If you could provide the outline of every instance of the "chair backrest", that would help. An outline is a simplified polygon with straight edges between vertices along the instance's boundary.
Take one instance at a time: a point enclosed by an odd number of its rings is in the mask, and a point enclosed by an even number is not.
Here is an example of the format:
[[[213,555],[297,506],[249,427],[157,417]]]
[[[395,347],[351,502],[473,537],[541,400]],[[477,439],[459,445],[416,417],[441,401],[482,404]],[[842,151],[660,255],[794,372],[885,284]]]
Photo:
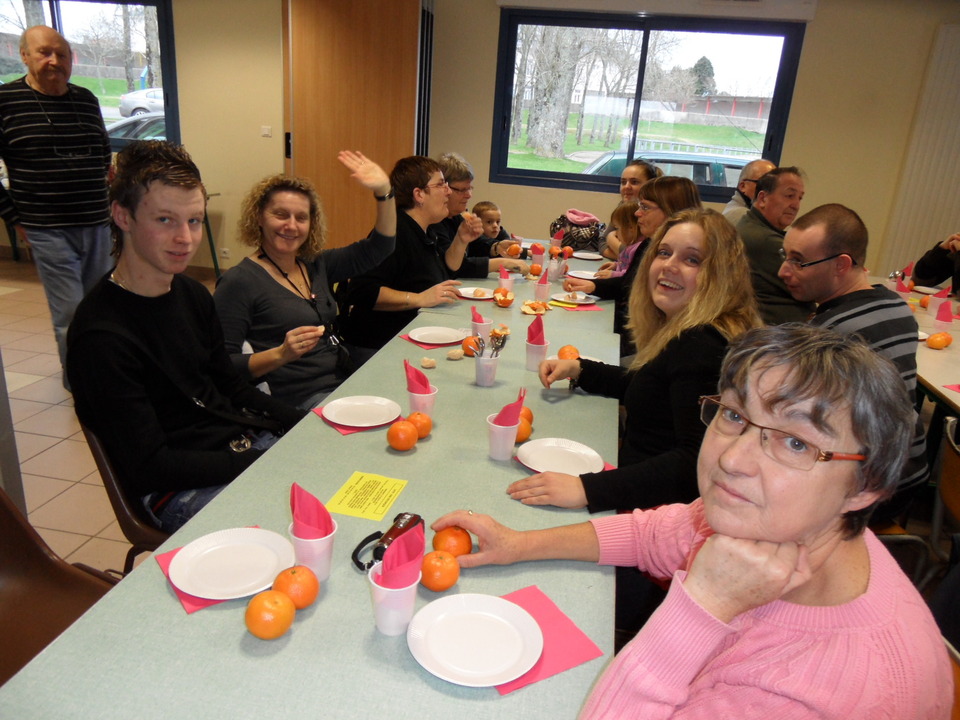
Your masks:
[[[954,682],[954,701],[951,716],[951,720],[960,720],[960,654],[948,640],[946,644],[951,663]]]
[[[132,545],[142,550],[154,550],[170,536],[153,525],[146,519],[145,511],[140,507],[137,499],[128,496],[100,440],[93,431],[81,424],[82,429],[101,476],[106,491],[123,534]]]
[[[108,591],[112,585],[64,561],[56,556],[0,487],[0,634],[4,646],[0,654],[0,686],[4,683]]]
[[[960,520],[960,448],[956,439],[957,417],[946,417],[944,425],[944,435],[945,439],[938,488],[939,497],[945,511],[955,520]]]

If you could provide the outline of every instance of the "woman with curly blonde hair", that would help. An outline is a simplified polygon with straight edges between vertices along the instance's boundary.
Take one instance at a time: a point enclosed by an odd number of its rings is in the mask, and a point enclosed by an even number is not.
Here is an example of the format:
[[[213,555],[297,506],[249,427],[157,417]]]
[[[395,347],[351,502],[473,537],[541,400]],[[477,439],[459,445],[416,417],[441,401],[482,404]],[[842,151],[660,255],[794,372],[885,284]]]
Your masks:
[[[273,396],[303,408],[315,407],[346,378],[350,371],[349,356],[336,334],[337,307],[331,287],[336,283],[375,267],[395,249],[396,210],[389,178],[379,166],[358,152],[343,151],[337,157],[356,181],[374,193],[377,208],[376,225],[368,237],[347,246],[325,250],[326,222],[316,190],[307,179],[281,175],[268,176],[253,187],[242,203],[238,228],[240,241],[254,248],[254,252],[222,276],[213,298],[223,327],[226,347],[238,371],[251,381],[266,381]],[[252,353],[243,351],[245,341],[252,349]]]

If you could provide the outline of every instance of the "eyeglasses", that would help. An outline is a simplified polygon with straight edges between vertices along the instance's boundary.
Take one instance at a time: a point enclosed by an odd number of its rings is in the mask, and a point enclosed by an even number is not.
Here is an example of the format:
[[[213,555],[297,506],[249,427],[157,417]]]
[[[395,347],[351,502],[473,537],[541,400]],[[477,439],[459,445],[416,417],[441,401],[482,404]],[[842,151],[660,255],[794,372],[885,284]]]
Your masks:
[[[655,205],[651,205],[641,202],[639,205],[639,210],[645,213],[655,211],[661,209]]]
[[[795,258],[788,258],[785,250],[781,247],[778,252],[782,262],[790,265],[795,269],[801,269],[809,267],[846,255],[851,258],[851,262],[853,266],[857,266],[857,262],[847,253],[841,252],[819,260],[803,262]]]
[[[450,184],[446,181],[440,181],[442,182],[431,184],[427,184],[423,189],[432,188],[448,188]]]
[[[751,421],[738,410],[719,402],[720,396],[700,396],[700,418],[706,426],[727,437],[740,437],[751,426],[759,428],[761,448],[768,457],[783,465],[800,470],[810,470],[819,462],[826,462],[834,460],[864,461],[868,458],[864,455],[822,450],[802,439],[785,431],[759,425]]]
[[[458,188],[450,185],[450,190],[461,194],[465,194],[473,191],[474,190],[473,186],[469,186],[465,188]]]

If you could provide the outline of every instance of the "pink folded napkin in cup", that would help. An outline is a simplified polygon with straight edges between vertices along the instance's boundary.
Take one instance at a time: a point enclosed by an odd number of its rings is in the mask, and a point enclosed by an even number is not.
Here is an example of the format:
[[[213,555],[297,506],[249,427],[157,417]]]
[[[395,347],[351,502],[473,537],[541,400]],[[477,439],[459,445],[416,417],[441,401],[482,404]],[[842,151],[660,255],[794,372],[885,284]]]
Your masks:
[[[902,277],[898,277],[897,280],[896,292],[901,293],[909,293],[910,291],[908,287],[903,283]]]
[[[548,273],[546,272],[541,272],[541,274],[537,282],[537,284],[544,285],[548,284]]]
[[[401,588],[406,587],[416,582],[423,560],[425,545],[425,538],[423,524],[419,523],[416,527],[402,534],[388,546],[384,554],[379,579],[374,575],[375,581],[381,586],[387,588]]]
[[[552,236],[552,239],[558,240],[562,240],[565,234],[565,230],[560,230]]]
[[[952,323],[953,316],[952,307],[952,301],[948,299],[941,301],[937,310],[936,319],[937,321],[947,323]]]
[[[545,344],[542,316],[537,314],[528,328],[527,335],[527,342],[534,345],[541,345]]]
[[[902,271],[904,277],[911,277],[913,272],[914,264],[912,261]]]
[[[404,359],[404,368],[407,381],[407,390],[412,393],[419,394],[430,394],[430,383],[425,374],[417,368],[411,365],[407,359]]]
[[[933,297],[940,298],[945,298],[949,296],[951,289],[949,285],[933,295]]]
[[[478,311],[477,311],[475,306],[471,306],[471,316],[472,322],[479,323],[485,323],[486,321]]]
[[[526,393],[525,389],[521,388],[517,400],[504,406],[493,420],[493,424],[506,427],[511,427],[519,423],[520,412],[522,408]]]
[[[291,486],[290,497],[291,510],[293,522],[293,535],[298,538],[307,539],[316,539],[325,537],[333,531],[334,527],[332,518],[329,512],[320,500],[294,482]]]
[[[536,621],[543,635],[543,648],[541,656],[531,669],[515,680],[497,686],[498,692],[503,695],[602,656],[603,652],[538,586],[531,586],[501,596],[525,609]]]
[[[509,273],[506,267],[501,265],[499,269],[499,279],[504,280],[509,279]]]

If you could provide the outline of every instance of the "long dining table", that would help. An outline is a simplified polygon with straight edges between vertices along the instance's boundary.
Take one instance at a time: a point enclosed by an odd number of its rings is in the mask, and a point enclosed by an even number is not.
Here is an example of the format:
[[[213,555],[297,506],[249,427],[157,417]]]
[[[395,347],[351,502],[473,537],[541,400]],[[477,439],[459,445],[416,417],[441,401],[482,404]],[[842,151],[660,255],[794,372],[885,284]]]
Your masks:
[[[405,636],[387,637],[375,630],[367,579],[350,561],[350,553],[367,534],[388,528],[395,512],[418,512],[428,525],[443,513],[460,508],[491,515],[510,527],[529,529],[585,521],[586,511],[525,506],[506,495],[506,485],[530,473],[515,460],[499,463],[488,458],[486,418],[527,389],[526,404],[534,411],[533,438],[566,438],[584,443],[611,463],[617,463],[617,400],[570,391],[564,381],[547,390],[524,365],[524,338],[531,318],[519,312],[523,300],[533,298],[532,282],[515,283],[516,303],[510,309],[471,299],[420,313],[404,332],[421,327],[469,328],[471,305],[512,329],[492,388],[475,386],[473,360],[447,360],[447,347],[425,350],[397,336],[325,401],[359,395],[385,396],[408,411],[403,360],[435,359],[437,367],[423,371],[438,389],[432,434],[407,453],[389,449],[384,427],[343,435],[312,412],[156,552],[160,554],[222,529],[255,526],[286,534],[290,519],[290,486],[296,482],[325,502],[357,471],[407,481],[382,522],[338,513],[332,572],[313,607],[300,611],[290,632],[273,642],[256,639],[244,629],[246,598],[225,601],[187,614],[154,558],[148,558],[0,690],[0,718],[271,718],[289,714],[320,718],[419,717],[522,718],[573,718],[613,651],[614,571],[587,563],[550,561],[465,569],[455,587],[441,594],[417,588],[417,611],[438,598],[463,592],[500,596],[534,584],[599,647],[603,655],[504,695],[491,687],[467,687],[440,679],[421,667],[409,651]],[[556,307],[544,316],[545,335],[554,345],[576,344],[583,354],[616,364],[620,345],[612,329],[613,303],[600,302],[597,311],[571,311]],[[463,281],[465,285],[495,288],[496,278]],[[596,269],[595,263],[581,262],[572,266]]]

